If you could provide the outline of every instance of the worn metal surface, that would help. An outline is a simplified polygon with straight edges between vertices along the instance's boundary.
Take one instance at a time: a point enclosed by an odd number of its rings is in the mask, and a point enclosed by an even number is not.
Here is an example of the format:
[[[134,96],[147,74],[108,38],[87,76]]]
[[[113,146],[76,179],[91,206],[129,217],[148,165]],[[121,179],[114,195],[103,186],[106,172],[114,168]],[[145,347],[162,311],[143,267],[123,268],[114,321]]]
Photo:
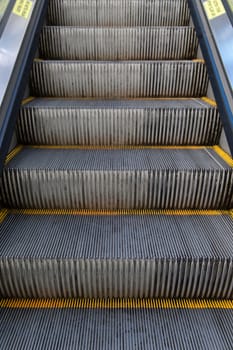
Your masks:
[[[56,145],[158,145],[211,145],[218,144],[220,134],[222,129],[217,109],[198,99],[180,100],[82,100],[35,99],[29,103],[22,106],[17,125],[18,140],[21,144]]]
[[[61,0],[50,0],[49,4],[48,19],[51,24],[73,26],[160,26],[187,25],[189,24],[190,16],[186,0],[168,0],[164,1],[156,0],[116,0]]]
[[[213,349],[230,350],[233,343],[231,325],[233,321],[233,315],[232,310],[210,309],[197,310],[187,309],[160,309],[156,310],[148,309],[131,310],[125,309],[108,310],[104,309],[8,309],[0,309],[0,316],[2,323],[0,334],[1,338],[1,348],[5,350],[16,348],[20,350],[43,349],[96,349],[128,349],[143,349],[152,350],[159,349],[163,350],[172,349],[202,350]]]
[[[232,242],[233,220],[229,215],[189,215],[181,216],[177,215],[115,216],[43,215],[17,215],[9,214],[1,225],[1,236],[8,238],[1,241],[0,273],[3,279],[0,289],[1,296],[8,297],[85,297],[91,298],[116,297],[197,298],[233,298],[233,246]]]
[[[123,61],[119,62],[73,61],[35,61],[33,66],[31,78],[32,82],[32,87],[34,94],[38,96],[56,97],[101,97],[105,98],[118,97],[177,97],[192,97],[205,96],[207,91],[208,79],[204,62],[180,61]]]
[[[136,60],[189,59],[196,57],[197,49],[197,39],[194,29],[190,27],[142,27],[120,28],[101,28],[91,27],[87,28],[73,27],[59,27],[45,26],[40,39],[40,47],[41,55],[47,59],[88,60]]]
[[[232,169],[217,155],[213,149],[119,149],[54,149],[32,148],[24,148],[4,169],[2,181],[2,194],[5,204],[15,208],[67,208],[114,209],[143,209],[147,208],[176,209],[189,209],[193,208],[206,209],[230,208],[232,204]]]

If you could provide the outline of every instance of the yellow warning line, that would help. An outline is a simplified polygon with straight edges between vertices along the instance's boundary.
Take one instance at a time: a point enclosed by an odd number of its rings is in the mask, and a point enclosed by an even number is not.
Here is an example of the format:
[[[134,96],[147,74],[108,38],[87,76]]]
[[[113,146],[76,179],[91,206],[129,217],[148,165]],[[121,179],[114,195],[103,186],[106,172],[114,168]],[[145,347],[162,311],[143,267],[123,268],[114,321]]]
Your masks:
[[[151,149],[189,149],[193,150],[210,149],[214,147],[208,146],[156,146],[150,145],[146,146],[144,145],[140,146],[122,145],[108,145],[102,146],[90,145],[31,145],[26,147],[29,147],[27,148],[40,149],[66,149],[83,150],[87,149],[88,150],[112,150],[117,149],[115,150],[121,149],[130,150]]]
[[[213,148],[218,155],[231,167],[233,167],[233,160],[231,156],[227,153],[219,146],[215,145],[217,146],[213,146]]]
[[[34,100],[36,98],[34,97],[29,97],[27,98],[22,101],[22,105],[24,105]]]
[[[5,164],[9,163],[23,148],[23,147],[24,146],[20,145],[18,146],[11,151],[7,156],[5,160]]]
[[[101,216],[135,215],[168,215],[166,216],[173,215],[181,216],[196,215],[210,216],[223,215],[230,215],[229,211],[215,210],[146,210],[90,210],[82,209],[84,210],[61,209],[13,209],[8,212],[13,214],[32,215],[73,215],[88,216],[97,215]]]
[[[217,107],[217,103],[213,100],[207,97],[203,97],[200,99],[214,107]]]
[[[194,62],[203,63],[204,65],[205,61],[205,60],[201,58],[195,58],[197,59],[193,59],[192,62]]]
[[[2,223],[7,215],[8,214],[8,210],[7,209],[4,209],[0,210],[0,223]]]
[[[0,308],[10,308],[14,309],[17,308],[22,309],[26,308],[33,309],[67,309],[71,308],[84,309],[233,309],[233,300],[204,300],[170,299],[2,299],[0,302]]]
[[[142,97],[144,98],[136,97],[131,97],[130,99],[126,98],[114,98],[114,102],[115,101],[136,101],[134,100],[142,101],[140,100],[147,101],[168,101],[172,100],[177,101],[185,101],[192,100],[197,101],[201,99],[199,97],[195,98],[197,97]],[[59,100],[68,101],[99,101],[99,98],[91,97],[75,97],[59,97]],[[57,98],[55,97],[43,97],[43,100],[52,100],[50,101],[57,100]],[[108,100],[112,101],[113,99],[111,98],[106,98],[105,101],[109,101]],[[35,97],[31,98],[34,99],[35,99]]]

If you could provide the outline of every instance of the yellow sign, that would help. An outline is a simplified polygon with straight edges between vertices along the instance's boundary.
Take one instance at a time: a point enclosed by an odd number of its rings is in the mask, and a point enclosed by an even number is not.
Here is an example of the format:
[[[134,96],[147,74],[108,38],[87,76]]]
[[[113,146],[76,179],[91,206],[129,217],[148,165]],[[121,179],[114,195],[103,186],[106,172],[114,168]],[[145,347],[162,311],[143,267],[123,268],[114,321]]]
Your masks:
[[[208,19],[211,20],[217,17],[222,15],[226,12],[221,0],[208,0],[203,3]]]
[[[10,0],[0,0],[0,16],[3,15],[8,5],[9,1]]]
[[[18,16],[23,17],[26,19],[29,17],[31,11],[32,5],[32,1],[30,0],[16,0],[13,10],[13,13]]]
[[[230,7],[232,12],[233,12],[233,0],[227,0],[228,3]]]

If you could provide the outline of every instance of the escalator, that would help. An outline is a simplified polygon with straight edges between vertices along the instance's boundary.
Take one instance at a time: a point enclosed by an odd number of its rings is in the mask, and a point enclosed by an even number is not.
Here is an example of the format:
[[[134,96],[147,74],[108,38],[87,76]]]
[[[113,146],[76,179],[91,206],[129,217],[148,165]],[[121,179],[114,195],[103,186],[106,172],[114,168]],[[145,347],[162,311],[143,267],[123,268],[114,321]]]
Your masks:
[[[22,102],[16,126],[17,143],[8,155],[2,172],[0,193],[2,204],[0,216],[0,349],[232,349],[233,291],[233,159],[221,146],[222,124],[216,104],[209,96],[209,78],[205,62],[198,53],[198,38],[192,25],[187,1],[131,0],[49,0],[46,24],[42,28],[39,43],[39,54],[34,60],[30,75],[30,96]]]

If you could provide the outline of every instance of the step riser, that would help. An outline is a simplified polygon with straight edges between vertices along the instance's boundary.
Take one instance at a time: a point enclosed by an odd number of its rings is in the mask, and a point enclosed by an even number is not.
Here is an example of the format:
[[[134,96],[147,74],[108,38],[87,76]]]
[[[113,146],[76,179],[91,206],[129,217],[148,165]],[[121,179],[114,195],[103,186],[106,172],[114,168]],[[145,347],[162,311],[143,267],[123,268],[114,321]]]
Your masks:
[[[150,108],[140,109],[79,109],[69,108],[65,109],[51,108],[26,108],[21,109],[17,125],[17,129],[18,139],[21,144],[56,145],[147,145],[211,145],[218,144],[220,135],[222,129],[219,115],[216,109],[209,109],[205,108],[201,109],[154,109]]]
[[[154,0],[156,1],[134,0],[103,0],[99,1],[87,0],[80,0],[76,1],[70,0],[51,0],[49,3],[48,17],[51,24],[73,26],[139,26],[188,25],[190,18],[187,2],[186,0],[166,1]]]
[[[36,61],[33,66],[32,75],[32,86],[34,94],[38,96],[56,97],[102,97],[106,98],[137,97],[194,97],[205,96],[207,91],[208,80],[206,68],[204,64],[199,62],[174,62],[170,61],[144,62],[100,63],[92,62],[86,63],[64,61],[66,62],[52,61]]]
[[[198,298],[233,298],[233,261],[225,259],[210,260],[206,259],[170,259],[144,260],[87,260],[81,259],[77,260],[23,259],[0,259],[0,273],[4,277],[0,289],[1,297],[46,298],[75,298],[79,297],[86,298]]]
[[[193,28],[113,28],[88,28],[90,29],[79,28],[45,27],[42,33],[40,41],[40,48],[42,57],[53,59],[82,60],[144,60],[148,59],[152,60],[175,59],[191,59],[196,56],[197,48],[197,39]]]
[[[181,170],[129,171],[107,171],[37,170],[27,170],[5,169],[3,175],[2,194],[5,205],[14,208],[63,209],[175,209],[227,209],[233,207],[232,199],[233,177],[231,170]]]

